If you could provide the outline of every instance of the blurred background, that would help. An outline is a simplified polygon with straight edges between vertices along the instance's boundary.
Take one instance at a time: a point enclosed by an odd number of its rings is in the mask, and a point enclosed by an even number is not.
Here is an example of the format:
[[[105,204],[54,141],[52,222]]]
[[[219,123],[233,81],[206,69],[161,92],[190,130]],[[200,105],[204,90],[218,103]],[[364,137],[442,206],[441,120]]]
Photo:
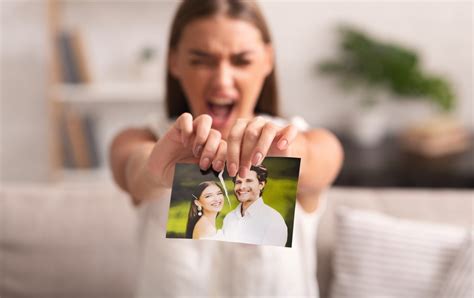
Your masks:
[[[473,9],[473,1],[260,1],[273,35],[281,97],[281,111],[285,117],[302,116],[311,126],[327,128],[336,133],[342,142],[345,152],[344,166],[333,187],[324,194],[317,234],[318,280],[321,297],[328,297],[330,288],[361,297],[454,297],[434,295],[438,289],[459,293],[448,286],[464,284],[472,297],[472,265],[469,272],[459,271],[467,256],[472,257],[472,220],[474,209]],[[108,163],[108,147],[114,135],[125,127],[150,125],[151,112],[163,114],[163,85],[168,32],[178,1],[143,0],[0,0],[0,95],[0,297],[133,297],[138,285],[169,288],[155,280],[160,227],[166,227],[166,218],[156,215],[170,206],[167,200],[158,200],[134,208],[127,194],[119,190],[112,180]],[[311,250],[318,215],[294,230],[311,233],[308,239]],[[370,210],[377,214],[358,214],[354,209]],[[339,207],[347,207],[344,216],[339,211]],[[301,266],[313,264],[304,259]]]
[[[329,128],[338,134],[346,148],[346,164],[336,184],[362,186],[439,187],[474,187],[474,170],[471,134],[474,127],[472,81],[472,4],[467,1],[418,2],[410,1],[350,2],[296,1],[263,1],[261,5],[272,30],[276,50],[283,116],[301,116],[313,126]],[[109,181],[107,148],[113,136],[124,127],[144,125],[151,110],[162,112],[164,65],[169,27],[177,1],[98,1],[50,0],[15,1],[3,0],[1,4],[1,28],[2,32],[1,73],[1,181],[24,181],[59,182],[77,179]],[[397,79],[410,77],[414,71],[427,80],[436,81],[432,87],[421,84],[401,84]],[[372,51],[367,54],[381,69],[357,69],[357,64],[365,65],[364,57],[359,55],[365,45]],[[340,71],[324,71],[324,63],[348,66]],[[407,65],[406,69],[390,69],[391,65]],[[347,31],[356,35],[360,40],[350,40]],[[355,49],[343,51],[352,42]]]

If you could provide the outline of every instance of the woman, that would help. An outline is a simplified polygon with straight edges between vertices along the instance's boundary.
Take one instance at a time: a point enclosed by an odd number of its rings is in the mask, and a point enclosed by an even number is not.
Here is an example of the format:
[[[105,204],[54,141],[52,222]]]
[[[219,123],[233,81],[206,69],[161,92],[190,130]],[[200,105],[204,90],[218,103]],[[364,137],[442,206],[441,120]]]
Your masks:
[[[314,245],[320,195],[333,181],[341,166],[343,153],[339,142],[330,132],[320,129],[306,130],[300,125],[278,118],[278,106],[273,47],[267,26],[255,2],[230,0],[181,1],[171,29],[167,69],[166,99],[168,116],[171,120],[168,126],[161,124],[153,131],[146,129],[129,129],[116,136],[111,147],[111,166],[115,180],[146,213],[148,224],[145,228],[144,268],[140,277],[139,296],[206,296],[291,295],[316,296]],[[197,163],[203,169],[211,167],[217,171],[227,167],[229,175],[245,177],[251,165],[260,164],[266,155],[300,157],[301,161],[292,249],[253,246],[219,242],[197,241],[191,243],[164,238],[169,201],[175,164],[179,162]]]
[[[190,204],[190,209],[188,215],[188,220],[186,230],[186,237],[194,239],[219,239],[221,233],[216,230],[216,218],[218,214],[222,209],[224,200],[223,192],[220,186],[216,183],[212,181],[206,181],[199,184],[196,191],[197,195],[192,194],[193,198]]]

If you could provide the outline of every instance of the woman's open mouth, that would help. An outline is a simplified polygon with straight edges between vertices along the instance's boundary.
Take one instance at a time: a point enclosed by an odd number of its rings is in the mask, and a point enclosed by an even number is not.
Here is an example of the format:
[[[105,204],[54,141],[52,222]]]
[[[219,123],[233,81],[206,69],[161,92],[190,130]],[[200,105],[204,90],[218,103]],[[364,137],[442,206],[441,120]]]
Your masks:
[[[213,119],[213,127],[217,128],[221,128],[225,126],[230,118],[236,104],[236,101],[232,99],[227,99],[223,100],[211,100],[207,101],[207,105],[209,114]]]

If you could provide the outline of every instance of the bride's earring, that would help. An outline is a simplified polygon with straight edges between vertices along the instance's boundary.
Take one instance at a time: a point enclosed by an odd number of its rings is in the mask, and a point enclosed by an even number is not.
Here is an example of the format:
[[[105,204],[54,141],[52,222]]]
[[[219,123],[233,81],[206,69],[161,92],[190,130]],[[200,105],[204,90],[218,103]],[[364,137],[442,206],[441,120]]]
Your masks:
[[[202,207],[200,206],[197,207],[198,211],[198,216],[202,216]]]

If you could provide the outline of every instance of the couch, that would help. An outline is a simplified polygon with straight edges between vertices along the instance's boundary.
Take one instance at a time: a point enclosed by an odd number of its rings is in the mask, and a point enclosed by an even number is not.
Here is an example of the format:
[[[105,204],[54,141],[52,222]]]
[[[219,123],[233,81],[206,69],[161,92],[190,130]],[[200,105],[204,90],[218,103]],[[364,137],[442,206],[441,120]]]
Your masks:
[[[108,183],[58,185],[20,184],[3,185],[0,190],[0,297],[104,297],[133,297],[138,275],[140,248],[137,239],[138,213],[126,195],[109,182]],[[473,201],[474,191],[439,190],[363,189],[333,188],[327,192],[327,205],[318,230],[318,260],[317,277],[322,297],[327,297],[333,273],[332,265],[334,250],[336,244],[337,210],[341,205],[353,209],[375,210],[397,217],[430,222],[445,223],[472,228]]]

